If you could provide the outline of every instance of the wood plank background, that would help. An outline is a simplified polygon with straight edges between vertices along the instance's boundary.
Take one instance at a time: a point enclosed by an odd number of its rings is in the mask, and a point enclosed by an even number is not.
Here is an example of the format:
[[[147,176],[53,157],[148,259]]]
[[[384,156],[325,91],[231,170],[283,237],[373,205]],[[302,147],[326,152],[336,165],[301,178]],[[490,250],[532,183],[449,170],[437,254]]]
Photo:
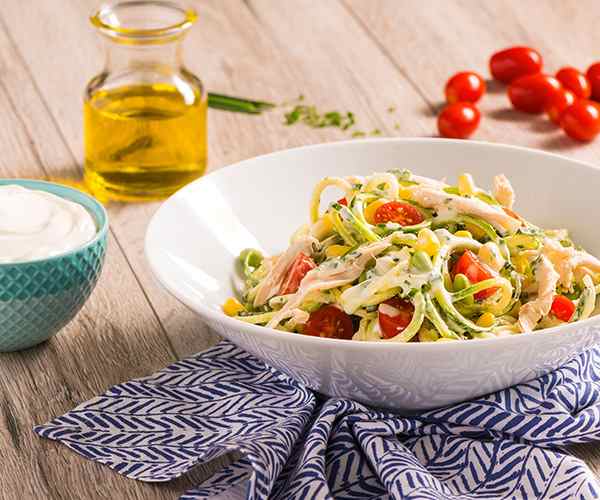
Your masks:
[[[493,52],[508,45],[527,44],[540,49],[550,72],[568,64],[584,68],[600,56],[599,3],[595,0],[250,0],[197,0],[200,20],[186,41],[186,64],[214,91],[281,102],[303,94],[309,102],[324,108],[354,111],[361,131],[380,130],[384,136],[435,136],[435,114],[441,104],[443,83],[456,70],[473,69],[487,75],[487,60]],[[181,480],[159,486],[133,482],[32,434],[32,427],[68,410],[118,382],[151,373],[170,362],[210,346],[218,340],[193,314],[155,285],[142,255],[145,226],[158,204],[116,205],[109,206],[112,227],[105,271],[95,292],[75,321],[49,343],[25,352],[0,356],[0,498],[135,498],[172,499],[222,465],[227,458],[208,464]],[[86,82],[102,68],[102,43],[86,20],[96,0],[21,0],[2,3],[0,22],[0,177],[80,178],[82,161],[82,93]],[[209,111],[209,165],[211,170],[252,156],[294,146],[349,138],[337,129],[309,129],[302,126],[284,127],[280,110],[258,117]],[[533,146],[596,163],[600,162],[600,142],[582,146],[569,140],[542,117],[526,118],[510,109],[503,89],[492,82],[481,106],[484,117],[475,139]],[[577,447],[573,450],[600,474],[600,451],[594,445]]]

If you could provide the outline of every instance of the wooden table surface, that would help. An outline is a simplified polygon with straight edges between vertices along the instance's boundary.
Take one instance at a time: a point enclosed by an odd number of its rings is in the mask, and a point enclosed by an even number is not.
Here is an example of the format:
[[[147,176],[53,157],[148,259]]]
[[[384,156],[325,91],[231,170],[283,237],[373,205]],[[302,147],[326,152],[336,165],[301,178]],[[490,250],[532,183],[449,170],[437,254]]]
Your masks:
[[[600,56],[599,1],[469,0],[197,0],[200,19],[186,40],[186,64],[214,91],[281,102],[304,93],[306,101],[324,108],[354,111],[361,131],[379,129],[384,136],[435,136],[435,114],[441,103],[443,84],[457,70],[472,69],[488,75],[487,62],[494,50],[519,43],[539,48],[551,73],[566,63],[583,69]],[[174,498],[221,466],[226,459],[208,464],[177,482],[155,485],[130,481],[102,466],[87,461],[62,446],[36,437],[32,429],[121,381],[148,374],[173,361],[213,345],[218,340],[191,312],[171,298],[153,281],[143,256],[143,239],[147,223],[158,204],[110,205],[111,229],[105,270],[95,291],[76,319],[50,342],[22,353],[0,355],[0,498],[38,498]],[[82,160],[82,92],[87,80],[99,72],[103,59],[101,42],[86,20],[97,0],[23,0],[2,2],[0,22],[0,177],[80,179]],[[299,145],[347,139],[348,134],[336,129],[310,129],[301,125],[284,127],[280,109],[259,117],[209,111],[209,165],[212,170],[252,156]],[[475,139],[537,147],[600,164],[600,140],[587,146],[573,143],[541,117],[526,117],[510,109],[503,89],[492,83],[481,107],[483,118]],[[600,452],[593,444],[573,449],[599,474]]]

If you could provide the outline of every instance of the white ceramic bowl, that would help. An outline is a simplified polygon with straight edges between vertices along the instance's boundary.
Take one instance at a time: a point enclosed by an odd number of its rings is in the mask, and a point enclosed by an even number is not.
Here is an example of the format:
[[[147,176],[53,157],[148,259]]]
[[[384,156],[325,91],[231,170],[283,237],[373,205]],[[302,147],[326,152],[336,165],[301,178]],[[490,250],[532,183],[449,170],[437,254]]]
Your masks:
[[[326,144],[288,150],[250,159],[211,174],[183,188],[163,204],[150,223],[146,237],[146,254],[153,272],[166,289],[195,312],[219,334],[319,392],[400,410],[418,410],[454,403],[529,380],[556,368],[570,357],[600,340],[600,317],[536,333],[505,338],[441,343],[389,343],[346,341],[291,334],[239,322],[222,314],[221,303],[234,292],[234,261],[241,250],[250,246],[272,254],[284,250],[293,231],[308,219],[309,197],[315,183],[325,175],[367,174],[394,168],[407,168],[418,174],[454,181],[460,172],[471,172],[480,186],[490,186],[493,175],[504,172],[513,183],[517,194],[516,209],[533,222],[547,228],[569,227],[574,238],[593,254],[600,255],[600,169],[559,156],[528,149],[487,143],[429,139],[381,139]]]

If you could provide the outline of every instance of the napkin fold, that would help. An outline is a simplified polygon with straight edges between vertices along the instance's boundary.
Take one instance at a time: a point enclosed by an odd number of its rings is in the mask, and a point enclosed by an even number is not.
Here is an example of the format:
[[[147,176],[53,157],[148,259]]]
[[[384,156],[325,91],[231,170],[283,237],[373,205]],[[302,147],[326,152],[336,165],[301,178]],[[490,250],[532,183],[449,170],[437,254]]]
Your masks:
[[[370,408],[350,400],[321,397],[286,375],[272,368],[225,340],[208,351],[176,363],[148,377],[110,387],[106,393],[35,429],[40,436],[61,442],[84,457],[107,465],[124,476],[143,481],[168,481],[186,473],[196,465],[230,451],[240,452],[241,458],[180,498],[187,500],[207,498],[288,499],[380,499],[420,498],[424,499],[537,498],[566,499],[600,497],[600,483],[585,463],[564,451],[564,446],[600,439],[600,347],[585,351],[561,368],[541,378],[478,399],[408,417]]]

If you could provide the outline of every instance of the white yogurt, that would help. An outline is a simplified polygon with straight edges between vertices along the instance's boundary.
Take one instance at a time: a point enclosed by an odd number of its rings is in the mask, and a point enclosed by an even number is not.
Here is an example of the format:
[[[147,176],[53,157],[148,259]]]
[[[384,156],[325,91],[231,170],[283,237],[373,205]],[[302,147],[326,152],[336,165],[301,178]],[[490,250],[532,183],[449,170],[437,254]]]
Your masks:
[[[0,189],[0,263],[35,260],[49,257],[69,251],[84,245],[93,239],[97,231],[96,225],[93,218],[83,206],[47,192],[29,189],[16,185],[2,185]]]

